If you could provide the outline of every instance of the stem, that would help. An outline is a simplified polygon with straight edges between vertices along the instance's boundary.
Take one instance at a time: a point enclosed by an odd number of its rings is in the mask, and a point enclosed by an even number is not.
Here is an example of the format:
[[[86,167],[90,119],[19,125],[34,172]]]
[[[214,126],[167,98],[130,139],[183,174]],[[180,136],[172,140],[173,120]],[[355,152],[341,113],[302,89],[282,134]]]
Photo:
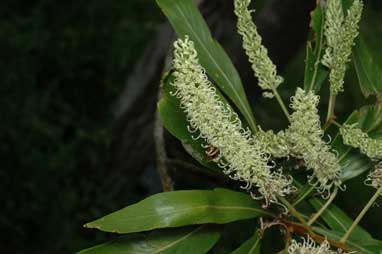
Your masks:
[[[367,204],[359,214],[345,234],[341,239],[340,242],[345,243],[348,239],[353,231],[365,215],[370,208],[371,208],[374,203],[382,193],[382,186],[381,186],[372,197]]]
[[[287,201],[284,197],[279,197],[280,201],[287,207],[291,214],[297,218],[309,233],[309,234],[314,235],[314,233],[310,228],[310,227],[305,220],[300,212],[297,211],[294,206]]]
[[[338,127],[339,128],[343,128],[343,125],[334,120],[332,120],[332,123]]]
[[[313,75],[308,91],[311,91],[313,88],[316,81],[318,70],[321,60],[321,53],[323,49],[323,45],[324,29],[324,18],[322,18],[321,21],[321,29],[319,41],[316,43],[319,43],[319,46],[316,53],[317,58],[316,61],[314,65],[314,71]],[[309,68],[309,66],[307,63],[307,68]],[[308,53],[307,51],[307,55],[308,57]],[[308,51],[308,46],[307,49]]]
[[[289,122],[290,122],[290,116],[288,110],[283,101],[277,90],[274,88],[272,88],[273,93],[282,109],[282,110]]]
[[[309,220],[307,224],[310,226],[316,221],[329,206],[332,203],[336,196],[338,192],[338,188],[336,187],[334,191],[331,195],[329,199],[327,201],[320,209],[317,213],[315,213],[313,217]]]
[[[332,119],[334,118],[334,112],[336,100],[336,95],[335,95],[331,92],[330,91],[330,95],[328,109],[326,121],[327,123]]]

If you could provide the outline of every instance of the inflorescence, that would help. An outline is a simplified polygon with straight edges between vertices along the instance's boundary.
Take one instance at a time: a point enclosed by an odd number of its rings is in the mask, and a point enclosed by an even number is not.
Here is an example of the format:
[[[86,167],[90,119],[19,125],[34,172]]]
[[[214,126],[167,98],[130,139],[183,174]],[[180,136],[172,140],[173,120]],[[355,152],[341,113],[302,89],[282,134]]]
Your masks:
[[[174,73],[175,81],[172,83],[176,90],[173,95],[180,99],[181,107],[187,115],[187,119],[189,123],[189,130],[196,138],[202,138],[206,140],[208,144],[218,149],[219,153],[217,160],[218,164],[224,171],[224,173],[230,175],[233,179],[245,182],[246,184],[244,188],[252,192],[254,186],[258,192],[260,194],[259,198],[264,198],[267,204],[278,202],[278,196],[284,197],[291,192],[293,188],[291,185],[292,179],[283,175],[281,170],[273,170],[273,164],[269,163],[270,155],[264,151],[263,144],[253,137],[249,129],[244,129],[238,115],[228,106],[221,101],[219,96],[207,77],[203,68],[198,62],[197,53],[192,42],[187,37],[183,40],[179,39],[175,42],[174,60],[173,65],[175,70]]]
[[[275,169],[271,157],[280,158],[292,156],[303,160],[307,169],[314,173],[309,178],[309,182],[317,188],[319,192],[329,195],[334,186],[341,187],[341,168],[337,156],[337,152],[332,149],[328,142],[323,141],[324,133],[321,127],[320,118],[318,111],[319,97],[311,91],[306,92],[299,87],[291,100],[291,108],[293,112],[289,117],[290,123],[289,128],[276,134],[272,131],[264,131],[260,128],[254,135],[250,130],[244,128],[238,116],[228,105],[223,102],[208,78],[203,67],[199,64],[196,50],[192,41],[186,36],[185,40],[179,39],[174,44],[174,82],[175,92],[172,94],[180,100],[181,107],[187,116],[189,130],[195,139],[202,138],[208,143],[206,150],[213,148],[214,160],[223,170],[225,174],[236,180],[246,182],[244,187],[256,198],[253,191],[254,187],[259,194],[259,198],[264,198],[267,204],[278,202],[278,197],[284,197],[294,190],[291,177],[283,175],[281,169]],[[363,7],[362,0],[354,0],[345,17],[343,13],[341,0],[329,0],[326,9],[325,34],[327,46],[322,62],[330,69],[331,92],[334,96],[343,90],[344,76],[351,52],[351,48],[358,33],[358,25]],[[252,19],[252,10],[248,10],[251,0],[234,0],[235,13],[238,18],[237,28],[243,39],[243,46],[265,96],[270,97],[277,96],[276,88],[284,81],[281,76],[277,75],[276,67],[268,56],[267,50],[262,44],[262,40]],[[345,126],[340,130],[346,144],[356,147],[373,159],[382,159],[382,142],[370,138],[358,128],[354,126]],[[369,179],[374,179],[372,174]]]
[[[256,133],[256,137],[259,141],[259,142],[263,144],[264,150],[271,155],[276,158],[279,158],[288,157],[290,153],[289,145],[287,139],[286,135],[284,131],[280,131],[276,135],[272,130],[264,131],[259,126],[259,131],[260,132]]]
[[[234,0],[235,13],[238,19],[237,27],[239,33],[243,38],[243,46],[251,64],[256,77],[257,77],[259,86],[264,90],[264,96],[271,98],[274,96],[273,91],[283,82],[283,78],[277,74],[276,66],[275,66],[270,58],[269,58],[267,49],[262,44],[262,39],[258,32],[251,15],[254,10],[248,10],[251,0]]]
[[[288,250],[288,254],[347,254],[341,251],[342,250],[334,251],[330,250],[330,246],[329,242],[325,240],[325,241],[320,244],[318,244],[312,239],[308,236],[307,240],[304,238],[302,243],[300,243],[294,240],[292,240],[292,244],[289,246]]]
[[[341,168],[338,161],[337,156],[335,151],[331,151],[331,147],[323,140],[324,132],[321,128],[320,120],[317,107],[319,102],[319,96],[313,94],[313,92],[306,92],[300,88],[298,88],[295,95],[291,99],[291,104],[290,106],[294,111],[290,118],[291,122],[290,126],[286,133],[292,155],[298,158],[303,159],[307,168],[313,170],[313,174],[310,178],[310,182],[317,187],[320,192],[327,194],[329,194],[333,185],[340,185]]]
[[[359,148],[361,152],[366,155],[370,158],[374,160],[378,160],[382,159],[382,139],[374,139],[369,137],[367,133],[363,132],[355,123],[351,125],[344,125],[341,129],[340,127],[340,132],[343,138],[345,144],[351,146],[355,148]]]
[[[325,34],[327,46],[322,63],[330,69],[329,79],[331,86],[331,91],[333,95],[337,95],[338,93],[343,91],[343,86],[346,69],[346,64],[350,61],[351,49],[354,43],[355,38],[358,36],[358,24],[361,18],[363,8],[363,4],[362,0],[355,0],[347,12],[346,18],[344,18],[342,3],[342,0],[329,0],[327,3],[325,19]]]

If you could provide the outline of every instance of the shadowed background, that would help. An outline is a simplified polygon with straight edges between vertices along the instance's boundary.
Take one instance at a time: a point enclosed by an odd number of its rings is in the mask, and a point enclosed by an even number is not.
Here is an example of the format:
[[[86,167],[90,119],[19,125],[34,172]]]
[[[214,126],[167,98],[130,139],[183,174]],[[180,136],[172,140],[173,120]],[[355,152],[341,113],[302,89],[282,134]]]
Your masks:
[[[153,133],[159,81],[175,35],[153,0],[131,0],[51,1],[47,0],[21,1],[2,0],[0,4],[0,94],[0,139],[0,190],[1,194],[0,221],[0,249],[5,253],[71,253],[106,240],[108,235],[82,228],[82,224],[130,204],[161,190],[159,177],[156,171]],[[308,35],[310,12],[315,6],[315,0],[256,0],[256,23],[272,58],[286,79],[281,94],[286,98],[293,94],[296,86],[302,83],[303,77],[305,41]],[[246,57],[241,49],[241,40],[235,30],[236,21],[232,11],[232,1],[209,0],[201,4],[201,9],[214,35],[228,52],[241,75],[258,120],[265,128],[286,126],[283,116],[276,104],[262,99]],[[216,179],[182,167],[175,163],[171,168],[171,175],[176,189],[205,188],[227,184],[225,179]],[[350,88],[339,102],[338,112],[349,113],[353,107],[364,103],[359,91],[354,73],[350,70],[347,83]],[[190,163],[194,163],[174,138],[165,132],[166,149],[169,157]],[[352,200],[341,194],[339,203],[354,216],[359,206],[371,193],[353,195]],[[381,4],[376,1],[368,1],[370,20],[381,15]],[[374,209],[364,222],[366,226],[374,224],[380,210]],[[363,30],[375,48],[380,42],[367,35],[375,32],[364,22]],[[349,184],[348,188],[363,188],[359,179]],[[381,239],[381,230],[375,229],[374,234]]]

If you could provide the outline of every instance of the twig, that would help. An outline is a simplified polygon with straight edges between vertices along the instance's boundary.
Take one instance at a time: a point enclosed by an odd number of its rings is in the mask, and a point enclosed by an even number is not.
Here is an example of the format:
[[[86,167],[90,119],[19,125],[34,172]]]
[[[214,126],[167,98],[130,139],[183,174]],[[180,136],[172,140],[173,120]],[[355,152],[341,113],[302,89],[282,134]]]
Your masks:
[[[334,192],[332,193],[330,197],[327,201],[320,209],[317,213],[315,213],[313,217],[308,221],[308,225],[311,226],[322,214],[329,206],[333,201],[337,195],[338,191],[338,188],[335,188]]]
[[[295,207],[291,204],[283,197],[279,197],[279,200],[288,208],[289,212],[299,220],[307,231],[310,233],[308,234],[314,234],[312,230],[311,230],[309,226],[303,217],[303,215],[295,209]]]
[[[335,109],[336,99],[336,95],[333,95],[332,91],[330,94],[328,109],[326,120],[326,124],[324,125],[328,125],[331,121],[333,119],[335,119],[335,112],[334,114]]]
[[[282,99],[280,95],[277,90],[278,89],[272,88],[273,93],[281,108],[284,114],[290,123],[290,116],[289,112]]]

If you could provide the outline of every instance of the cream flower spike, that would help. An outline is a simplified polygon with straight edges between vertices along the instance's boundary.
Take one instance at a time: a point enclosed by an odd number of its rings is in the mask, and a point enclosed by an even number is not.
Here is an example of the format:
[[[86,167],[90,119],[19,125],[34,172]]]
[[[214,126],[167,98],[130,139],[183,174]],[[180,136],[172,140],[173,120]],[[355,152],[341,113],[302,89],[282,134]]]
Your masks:
[[[264,152],[262,144],[254,138],[249,130],[243,128],[238,115],[234,112],[221,101],[215,89],[208,79],[202,66],[199,64],[196,51],[193,42],[186,37],[184,40],[179,39],[174,44],[175,49],[173,65],[175,70],[174,73],[175,80],[173,84],[176,90],[173,95],[180,99],[181,107],[186,114],[189,122],[189,131],[194,134],[196,139],[201,138],[205,139],[209,145],[215,147],[219,152],[219,156],[216,160],[225,173],[234,179],[245,182],[244,188],[250,191],[253,197],[256,198],[252,193],[253,187],[257,188],[258,193],[260,194],[259,198],[265,198],[266,204],[278,202],[277,196],[285,196],[292,191],[291,185],[292,179],[283,175],[280,170],[272,171],[273,166],[269,162],[269,154]]]
[[[360,21],[363,8],[363,4],[362,0],[354,0],[352,5],[347,12],[347,15],[345,19],[343,13],[342,0],[328,0],[326,11],[325,29],[324,32],[328,46],[323,57],[322,63],[330,69],[329,79],[331,86],[330,88],[333,95],[336,95],[343,90],[343,86],[346,69],[346,64],[350,61],[351,49],[354,43],[355,38],[358,36],[359,22]]]
[[[307,93],[302,89],[298,88],[295,95],[291,99],[291,104],[290,106],[294,111],[290,118],[291,122],[290,126],[286,132],[292,155],[305,161],[305,166],[309,169],[313,169],[313,175],[309,177],[311,184],[317,187],[320,192],[329,195],[333,186],[340,186],[341,182],[340,178],[341,174],[341,168],[338,162],[336,151],[331,151],[331,147],[323,139],[324,133],[321,127],[320,120],[317,107],[319,102],[319,96],[314,95],[311,91]]]
[[[256,133],[256,137],[263,145],[265,150],[274,157],[277,158],[289,157],[290,151],[288,144],[288,142],[284,131],[281,131],[275,134],[272,130],[264,131],[259,126],[259,131],[260,132]]]
[[[340,132],[343,138],[345,144],[351,146],[355,148],[359,148],[361,152],[366,155],[370,158],[374,160],[378,160],[382,159],[382,139],[374,139],[369,137],[367,133],[363,132],[360,128],[357,127],[357,123],[352,125],[344,125],[341,129],[340,127]]]
[[[245,50],[251,64],[256,77],[257,77],[259,86],[264,90],[264,96],[271,98],[274,96],[272,90],[277,88],[283,81],[282,77],[277,75],[276,67],[271,60],[268,55],[268,51],[262,44],[262,39],[257,30],[256,26],[253,21],[251,13],[255,10],[248,10],[251,0],[234,0],[235,13],[238,19],[237,28],[238,28],[238,32],[243,38],[243,47]]]
[[[288,254],[347,254],[341,251],[342,250],[334,251],[330,250],[330,246],[329,242],[325,240],[325,241],[320,244],[318,244],[312,239],[308,236],[307,240],[304,238],[302,243],[298,243],[297,241],[293,240],[292,239],[292,243],[289,247],[288,250]]]

